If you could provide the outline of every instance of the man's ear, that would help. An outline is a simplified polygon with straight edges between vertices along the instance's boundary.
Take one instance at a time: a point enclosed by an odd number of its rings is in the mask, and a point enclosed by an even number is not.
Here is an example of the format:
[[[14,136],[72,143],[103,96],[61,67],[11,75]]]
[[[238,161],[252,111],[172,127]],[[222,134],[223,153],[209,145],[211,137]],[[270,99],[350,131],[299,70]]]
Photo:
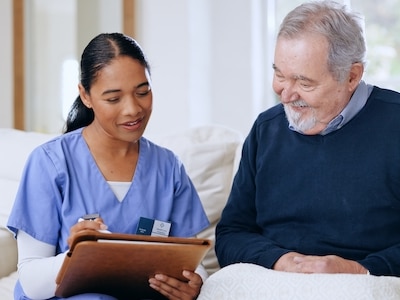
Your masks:
[[[353,63],[350,69],[348,81],[348,87],[350,92],[353,92],[356,88],[361,80],[364,72],[364,67],[362,63]]]
[[[81,83],[78,84],[79,94],[81,99],[84,105],[90,109],[92,107],[91,103],[90,98],[87,93],[85,89],[82,85]]]

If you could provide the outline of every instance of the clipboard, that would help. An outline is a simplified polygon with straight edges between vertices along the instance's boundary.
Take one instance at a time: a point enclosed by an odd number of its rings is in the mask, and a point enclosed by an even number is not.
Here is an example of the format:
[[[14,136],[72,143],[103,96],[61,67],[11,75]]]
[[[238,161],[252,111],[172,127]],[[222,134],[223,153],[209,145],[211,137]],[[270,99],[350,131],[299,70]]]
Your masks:
[[[209,239],[164,237],[131,234],[109,233],[104,233],[91,230],[84,230],[76,235],[66,256],[56,279],[57,286],[55,294],[58,297],[68,297],[79,294],[88,293],[99,293],[111,295],[119,299],[166,299],[161,294],[149,287],[148,279],[158,272],[181,280],[188,281],[182,274],[183,270],[195,270],[211,247],[211,243]]]

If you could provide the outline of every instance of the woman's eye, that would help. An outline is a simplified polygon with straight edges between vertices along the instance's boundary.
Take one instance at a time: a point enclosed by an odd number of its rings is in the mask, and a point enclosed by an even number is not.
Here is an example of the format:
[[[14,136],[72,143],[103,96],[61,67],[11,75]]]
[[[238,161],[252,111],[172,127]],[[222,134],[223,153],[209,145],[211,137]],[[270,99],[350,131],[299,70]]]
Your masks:
[[[116,102],[120,99],[117,97],[115,97],[113,98],[106,99],[106,101],[111,103]]]
[[[136,96],[140,97],[141,96],[147,96],[145,95],[149,94],[150,91],[148,90],[146,91],[138,91],[136,92]]]
[[[151,88],[149,86],[144,88],[143,88],[136,91],[135,93],[137,97],[142,97],[147,95],[151,92]]]

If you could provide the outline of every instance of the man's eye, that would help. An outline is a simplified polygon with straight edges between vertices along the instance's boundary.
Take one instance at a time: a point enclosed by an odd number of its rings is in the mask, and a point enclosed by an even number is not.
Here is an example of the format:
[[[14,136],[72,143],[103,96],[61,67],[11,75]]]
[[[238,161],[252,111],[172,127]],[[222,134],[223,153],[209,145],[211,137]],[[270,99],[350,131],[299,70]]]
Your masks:
[[[279,73],[275,73],[275,77],[280,81],[283,81],[284,80],[284,76],[283,75]]]
[[[300,83],[300,86],[302,90],[307,91],[312,91],[314,88],[314,86],[306,83]]]

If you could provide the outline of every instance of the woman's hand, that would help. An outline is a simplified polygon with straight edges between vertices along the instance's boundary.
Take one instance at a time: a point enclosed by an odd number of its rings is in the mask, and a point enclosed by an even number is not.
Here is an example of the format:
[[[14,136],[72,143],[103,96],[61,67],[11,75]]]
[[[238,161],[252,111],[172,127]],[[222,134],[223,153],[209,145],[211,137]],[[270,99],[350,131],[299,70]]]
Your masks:
[[[73,236],[79,232],[83,230],[105,230],[108,228],[107,227],[104,223],[102,218],[97,218],[93,220],[87,220],[79,221],[74,225],[70,228],[70,234],[67,241],[70,248],[73,238]]]
[[[196,299],[200,292],[201,287],[203,283],[202,278],[196,273],[184,270],[182,274],[190,281],[184,282],[172,277],[167,276],[162,274],[157,274],[152,278],[149,279],[150,287],[156,290],[169,299],[174,300],[189,300]]]

